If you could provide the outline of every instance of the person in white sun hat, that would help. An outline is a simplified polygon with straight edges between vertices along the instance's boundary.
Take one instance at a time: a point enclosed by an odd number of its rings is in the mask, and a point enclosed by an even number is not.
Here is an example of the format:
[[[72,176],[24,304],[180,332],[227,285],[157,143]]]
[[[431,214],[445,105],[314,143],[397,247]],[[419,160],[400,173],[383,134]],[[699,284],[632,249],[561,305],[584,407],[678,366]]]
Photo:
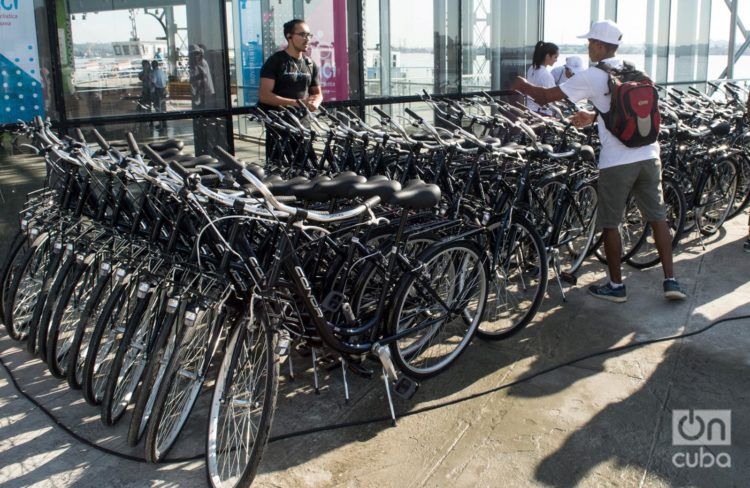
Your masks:
[[[581,57],[574,55],[566,57],[564,65],[553,68],[550,73],[552,76],[556,86],[565,82],[581,71],[585,69]]]
[[[608,113],[611,107],[611,98],[608,85],[609,75],[603,68],[593,66],[580,72],[559,86],[548,88],[539,87],[518,76],[513,82],[511,88],[531,97],[541,105],[568,98],[574,103],[587,98],[595,107],[596,111],[580,110],[569,119],[577,127],[587,126],[597,120],[601,149],[599,159],[597,226],[603,229],[603,239],[610,280],[606,284],[589,286],[589,293],[595,297],[615,302],[627,302],[627,295],[621,272],[621,245],[619,227],[623,217],[628,195],[633,194],[640,210],[651,226],[664,273],[663,289],[665,298],[672,300],[684,300],[687,295],[674,277],[670,230],[666,220],[666,210],[662,193],[660,151],[658,141],[638,147],[627,147],[607,129],[600,113]],[[615,69],[623,68],[623,61],[615,57],[618,47],[622,41],[623,35],[617,24],[609,20],[592,23],[589,33],[577,37],[588,40],[588,54],[594,64],[602,62]]]

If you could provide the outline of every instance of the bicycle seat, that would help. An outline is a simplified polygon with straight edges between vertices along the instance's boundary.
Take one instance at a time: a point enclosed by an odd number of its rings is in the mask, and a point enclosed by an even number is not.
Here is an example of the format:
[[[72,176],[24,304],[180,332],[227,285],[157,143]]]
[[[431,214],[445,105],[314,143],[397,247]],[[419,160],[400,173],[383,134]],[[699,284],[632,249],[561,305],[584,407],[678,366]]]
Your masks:
[[[171,149],[176,149],[180,150],[184,148],[184,142],[180,140],[174,139],[169,139],[165,141],[149,143],[148,145],[156,152],[160,152]]]
[[[305,183],[309,181],[308,179],[304,177],[299,176],[288,180],[284,180],[267,183],[268,188],[273,195],[280,196],[288,196],[292,195],[291,188],[295,185]]]
[[[710,128],[713,135],[720,136],[727,136],[731,131],[731,126],[728,122],[724,121],[719,121],[711,124]]]
[[[582,145],[579,149],[579,154],[584,161],[594,162],[596,158],[594,149],[589,145]]]
[[[180,149],[176,148],[171,148],[160,151],[156,151],[163,160],[174,159],[174,158],[183,154]]]
[[[352,198],[359,198],[366,199],[375,196],[381,197],[381,201],[387,201],[392,197],[394,193],[400,191],[402,188],[400,183],[378,175],[373,177],[362,183],[354,183],[349,189],[347,197]]]
[[[342,172],[334,177],[334,178],[327,181],[322,181],[316,184],[316,189],[321,192],[325,193],[331,197],[343,197],[347,196],[353,184],[359,183],[363,183],[367,181],[365,177],[358,175],[353,172]]]
[[[305,182],[293,185],[290,190],[291,194],[300,199],[308,201],[323,202],[331,199],[331,195],[319,188],[319,184],[327,182],[331,180],[330,177],[321,175]]]
[[[178,160],[183,167],[189,168],[194,167],[200,165],[206,166],[219,167],[219,161],[215,158],[209,155],[193,156],[195,155],[184,155],[180,156]],[[189,157],[183,157],[185,156],[191,156]],[[220,166],[223,167],[223,164]]]
[[[434,184],[426,184],[420,180],[413,180],[413,183],[406,188],[396,192],[389,198],[388,203],[410,209],[421,209],[432,208],[440,201],[441,195],[440,188]]]

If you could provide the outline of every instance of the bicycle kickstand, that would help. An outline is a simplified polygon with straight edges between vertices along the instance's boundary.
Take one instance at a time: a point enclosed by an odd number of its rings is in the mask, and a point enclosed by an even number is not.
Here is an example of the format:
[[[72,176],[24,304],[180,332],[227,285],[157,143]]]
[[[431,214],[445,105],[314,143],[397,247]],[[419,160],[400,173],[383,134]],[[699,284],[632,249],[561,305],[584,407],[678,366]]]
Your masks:
[[[559,250],[556,248],[552,248],[547,250],[550,252],[552,265],[556,280],[560,289],[563,302],[567,303],[567,299],[565,293],[562,281],[560,276],[559,255]]]

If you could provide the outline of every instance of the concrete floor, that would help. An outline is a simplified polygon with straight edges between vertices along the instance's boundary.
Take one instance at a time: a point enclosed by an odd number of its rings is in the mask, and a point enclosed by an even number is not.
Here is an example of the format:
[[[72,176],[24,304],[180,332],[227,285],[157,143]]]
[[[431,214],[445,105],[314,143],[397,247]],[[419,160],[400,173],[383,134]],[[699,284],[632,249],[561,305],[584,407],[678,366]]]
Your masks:
[[[620,305],[595,300],[584,292],[587,285],[604,278],[604,267],[594,259],[587,261],[577,286],[568,290],[568,302],[563,304],[558,287],[551,282],[542,312],[525,331],[501,343],[475,342],[450,371],[423,384],[412,401],[397,400],[396,409],[402,414],[477,395],[471,400],[401,418],[395,428],[384,421],[270,442],[253,486],[335,487],[618,486],[747,486],[750,468],[750,319],[724,323],[700,335],[587,359],[509,387],[500,387],[564,362],[615,346],[697,330],[717,319],[750,313],[750,255],[742,253],[747,216],[728,222],[722,232],[707,240],[704,252],[692,234],[676,256],[677,274],[691,296],[683,303],[667,303],[661,296],[661,270],[625,270],[630,300]],[[36,486],[206,486],[203,461],[156,465],[127,461],[88,447],[56,426],[11,385],[7,373],[0,368],[0,486]],[[283,380],[272,436],[328,425],[386,416],[388,411],[381,382],[349,376],[352,402],[345,406],[340,370],[323,372],[321,395],[314,394],[308,360],[295,357],[296,381]],[[128,417],[112,429],[100,425],[98,412],[62,382],[51,377],[41,364],[3,334],[0,338],[0,355],[23,389],[79,435],[99,445],[131,455],[141,455],[140,449],[128,449],[125,440]],[[672,445],[672,413],[674,409],[731,409],[731,445],[704,447],[704,456],[729,454],[732,467],[680,468],[673,463],[674,455],[699,453],[699,448]],[[14,214],[25,193],[39,184],[40,165],[32,160],[0,158],[0,240],[7,240],[15,226]],[[170,456],[179,457],[200,454],[204,450],[205,430],[201,417],[211,392],[207,392]]]

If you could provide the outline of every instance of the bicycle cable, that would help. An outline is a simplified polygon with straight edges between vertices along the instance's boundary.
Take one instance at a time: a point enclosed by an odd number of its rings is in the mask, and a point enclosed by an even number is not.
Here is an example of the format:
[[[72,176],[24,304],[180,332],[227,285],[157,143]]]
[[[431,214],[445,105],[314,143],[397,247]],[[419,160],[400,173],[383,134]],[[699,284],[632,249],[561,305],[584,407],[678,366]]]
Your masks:
[[[658,338],[640,341],[587,354],[541,370],[518,379],[492,388],[475,393],[406,412],[396,416],[396,418],[404,418],[436,410],[475,399],[530,381],[538,377],[591,358],[597,357],[658,343],[678,340],[701,334],[722,323],[734,321],[750,319],[750,313],[738,316],[722,318],[694,331]],[[0,356],[0,364],[7,373],[14,388],[25,398],[45,414],[58,427],[79,442],[96,450],[129,461],[153,464],[140,457],[123,453],[100,445],[80,435],[67,426],[34,398],[23,390],[19,385],[10,369]],[[268,443],[324,432],[379,423],[392,421],[391,416],[381,416],[358,421],[335,423],[278,435],[269,438]],[[199,460],[205,457],[205,452],[194,456],[168,459],[156,464],[165,465],[182,463]]]

